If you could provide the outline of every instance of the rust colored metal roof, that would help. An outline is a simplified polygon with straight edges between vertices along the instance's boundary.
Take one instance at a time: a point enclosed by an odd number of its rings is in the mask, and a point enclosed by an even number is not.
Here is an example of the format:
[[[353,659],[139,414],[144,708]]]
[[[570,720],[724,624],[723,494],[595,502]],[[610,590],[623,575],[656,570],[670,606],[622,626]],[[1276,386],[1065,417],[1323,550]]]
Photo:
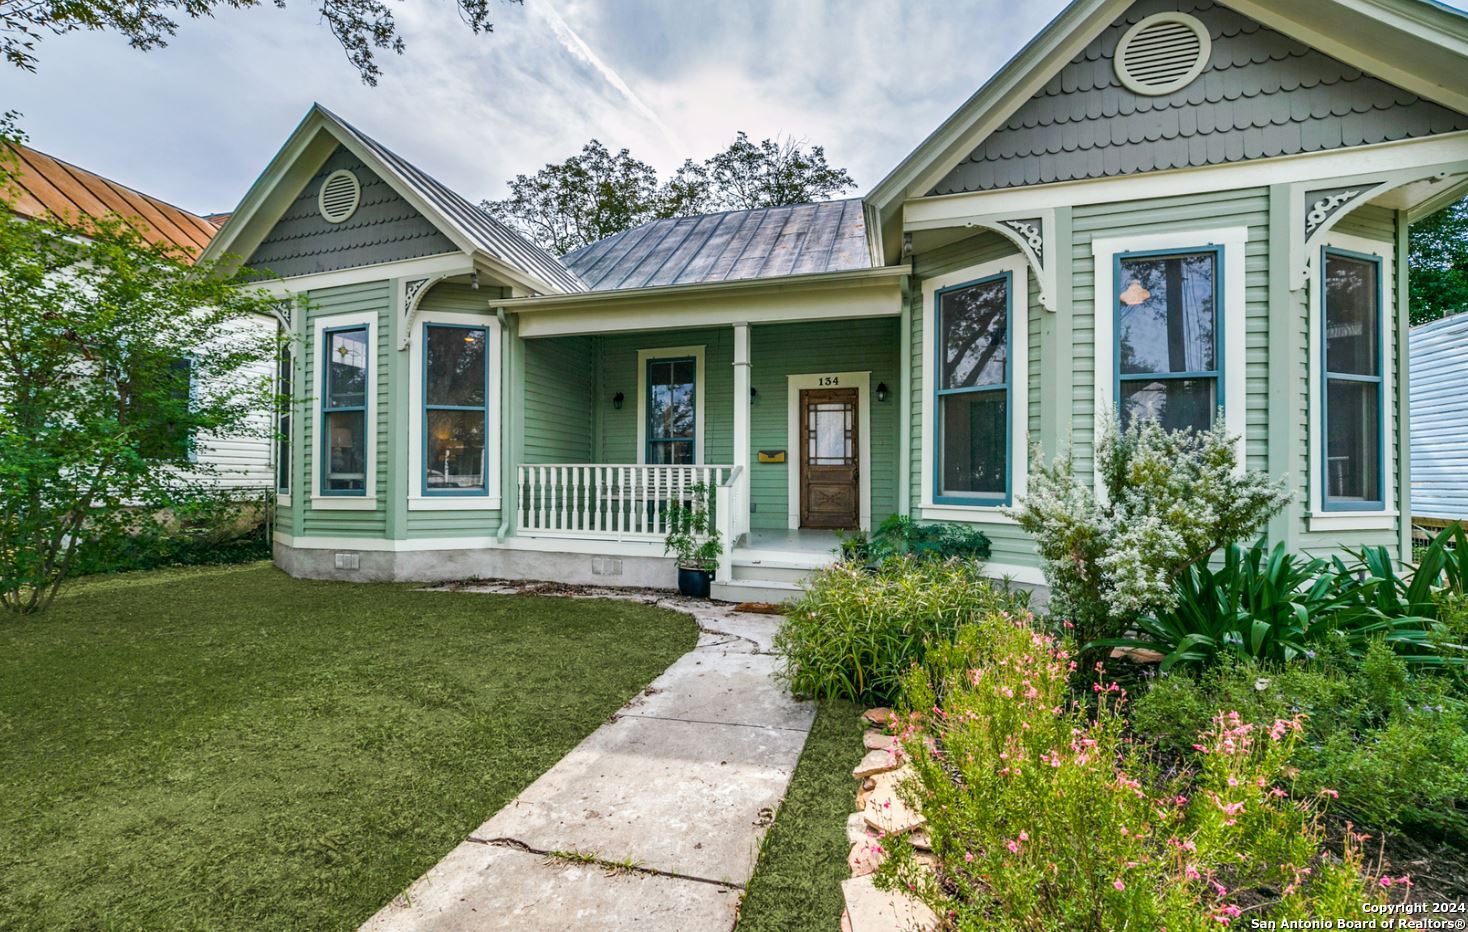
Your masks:
[[[106,178],[25,146],[15,146],[18,162],[14,195],[9,208],[24,216],[49,216],[68,223],[115,214],[125,219],[149,242],[166,243],[178,248],[192,258],[197,257],[218,228],[206,219]]]

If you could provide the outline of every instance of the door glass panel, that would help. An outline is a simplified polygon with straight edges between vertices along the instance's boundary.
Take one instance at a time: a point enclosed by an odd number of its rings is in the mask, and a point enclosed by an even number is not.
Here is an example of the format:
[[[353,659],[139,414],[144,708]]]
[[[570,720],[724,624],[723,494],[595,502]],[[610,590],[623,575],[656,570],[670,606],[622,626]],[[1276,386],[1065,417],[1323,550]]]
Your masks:
[[[1007,393],[1002,390],[940,396],[942,430],[941,493],[973,493],[1006,494]]]
[[[812,465],[832,465],[843,466],[852,465],[855,459],[852,439],[853,413],[851,404],[838,402],[824,402],[807,405],[808,427],[808,462]]]
[[[1121,259],[1117,290],[1119,305],[1120,373],[1138,374],[1215,371],[1216,367],[1215,330],[1216,254],[1209,252],[1182,256]]]
[[[1215,378],[1199,379],[1126,380],[1120,383],[1122,428],[1130,426],[1137,418],[1155,419],[1167,430],[1193,429],[1206,431],[1211,425],[1217,405]]]

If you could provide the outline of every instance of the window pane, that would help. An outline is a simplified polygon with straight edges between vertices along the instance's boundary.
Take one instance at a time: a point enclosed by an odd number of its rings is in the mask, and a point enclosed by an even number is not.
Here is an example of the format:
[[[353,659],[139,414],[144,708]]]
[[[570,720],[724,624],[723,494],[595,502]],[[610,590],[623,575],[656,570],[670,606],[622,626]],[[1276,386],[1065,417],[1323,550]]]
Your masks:
[[[940,396],[942,427],[941,493],[981,493],[1002,496],[1006,493],[1007,391],[987,391]]]
[[[1374,381],[1327,380],[1326,465],[1327,496],[1333,501],[1378,502],[1382,500],[1379,471],[1380,455],[1380,406],[1379,383]]]
[[[431,410],[427,413],[427,487],[431,489],[485,489],[485,414],[481,411],[457,411]]]
[[[655,465],[690,465],[694,463],[692,441],[668,441],[650,443],[646,462]]]
[[[693,439],[695,430],[695,362],[691,360],[656,360],[649,363],[648,435],[650,439],[679,438]]]
[[[327,374],[326,407],[331,408],[365,406],[365,396],[367,357],[367,337],[366,328],[330,333],[327,350],[329,363]]]
[[[815,403],[808,406],[808,441],[807,461],[812,465],[853,465],[855,460],[852,438],[853,416],[852,406],[843,402]]]
[[[365,413],[360,411],[346,412],[328,412],[325,417],[327,448],[327,462],[326,491],[364,491],[366,474],[366,451]]]
[[[1325,283],[1326,367],[1331,372],[1366,375],[1380,375],[1378,347],[1379,329],[1377,303],[1377,272],[1375,263],[1327,253]]]
[[[457,327],[429,326],[425,328],[426,338],[426,404],[471,407],[484,405],[486,396],[486,357],[487,343],[486,330]]]
[[[1125,374],[1216,371],[1215,338],[1215,254],[1210,252],[1190,255],[1121,260],[1117,292],[1119,304],[1120,371]]]
[[[277,443],[277,486],[279,491],[288,493],[290,489],[290,451],[291,417],[288,413],[280,418],[278,428],[279,435]]]
[[[1007,357],[1006,329],[1007,325],[1007,288],[1005,279],[995,279],[943,294],[940,300],[943,369],[941,387],[947,389],[1005,383]]]
[[[1121,417],[1123,429],[1138,417],[1158,420],[1167,430],[1191,429],[1206,430],[1211,426],[1217,405],[1216,379],[1188,379],[1130,380],[1121,382]]]

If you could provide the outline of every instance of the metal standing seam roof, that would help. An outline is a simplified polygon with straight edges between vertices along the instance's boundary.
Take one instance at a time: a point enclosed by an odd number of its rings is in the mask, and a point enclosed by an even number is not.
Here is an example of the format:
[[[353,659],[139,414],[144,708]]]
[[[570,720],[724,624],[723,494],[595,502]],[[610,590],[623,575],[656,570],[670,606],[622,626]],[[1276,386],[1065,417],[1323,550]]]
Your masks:
[[[835,201],[733,211],[688,217],[659,219],[614,235],[567,254],[562,260],[591,292],[780,277],[871,268],[872,263],[860,198]]]
[[[21,216],[37,217],[49,216],[73,225],[85,218],[101,218],[110,214],[123,218],[147,241],[175,246],[193,260],[204,249],[216,231],[216,226],[204,218],[106,178],[23,145],[14,145],[13,150],[19,160],[14,181],[15,197],[7,206]]]
[[[412,186],[415,192],[456,224],[457,228],[483,253],[534,276],[549,286],[564,292],[582,292],[588,290],[574,273],[554,257],[482,211],[463,197],[323,107],[322,111],[390,167],[404,182]]]

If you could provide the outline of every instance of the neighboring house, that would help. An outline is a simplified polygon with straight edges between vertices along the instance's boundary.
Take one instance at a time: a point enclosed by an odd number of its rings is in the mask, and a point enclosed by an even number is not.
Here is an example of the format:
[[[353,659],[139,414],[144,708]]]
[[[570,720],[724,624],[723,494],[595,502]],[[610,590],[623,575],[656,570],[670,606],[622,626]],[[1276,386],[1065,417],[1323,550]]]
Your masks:
[[[1410,328],[1411,516],[1432,524],[1468,519],[1468,313],[1460,313]]]
[[[674,579],[661,545],[665,508],[698,482],[717,487],[717,524],[733,547],[720,566],[716,596],[788,595],[799,577],[829,560],[837,528],[871,528],[893,513],[975,524],[993,539],[992,573],[1041,584],[1034,546],[1002,510],[1025,494],[1030,444],[1051,455],[1070,442],[1078,469],[1091,471],[1096,424],[1108,407],[1178,426],[1206,426],[1220,409],[1249,466],[1289,479],[1295,500],[1269,530],[1289,547],[1322,553],[1367,543],[1408,548],[1404,277],[1407,224],[1468,189],[1468,18],[1422,0],[1075,1],[863,199],[655,221],[557,259],[530,245],[420,170],[318,106],[310,111],[209,247],[285,277],[267,287],[308,296],[311,309],[295,317],[293,456],[281,478],[276,560],[293,574],[345,578],[520,577],[661,587]]]
[[[217,223],[26,146],[15,146],[17,161],[11,210],[25,217],[49,217],[73,224],[110,215],[125,219],[147,242],[169,245],[191,260],[197,259],[217,230]],[[194,455],[195,462],[211,465],[208,480],[225,489],[266,491],[273,485],[273,442],[262,436],[198,437]],[[274,365],[265,365],[255,374],[268,379],[273,373]],[[274,331],[276,322],[263,320],[255,325]],[[259,427],[269,428],[270,415],[261,413]]]

